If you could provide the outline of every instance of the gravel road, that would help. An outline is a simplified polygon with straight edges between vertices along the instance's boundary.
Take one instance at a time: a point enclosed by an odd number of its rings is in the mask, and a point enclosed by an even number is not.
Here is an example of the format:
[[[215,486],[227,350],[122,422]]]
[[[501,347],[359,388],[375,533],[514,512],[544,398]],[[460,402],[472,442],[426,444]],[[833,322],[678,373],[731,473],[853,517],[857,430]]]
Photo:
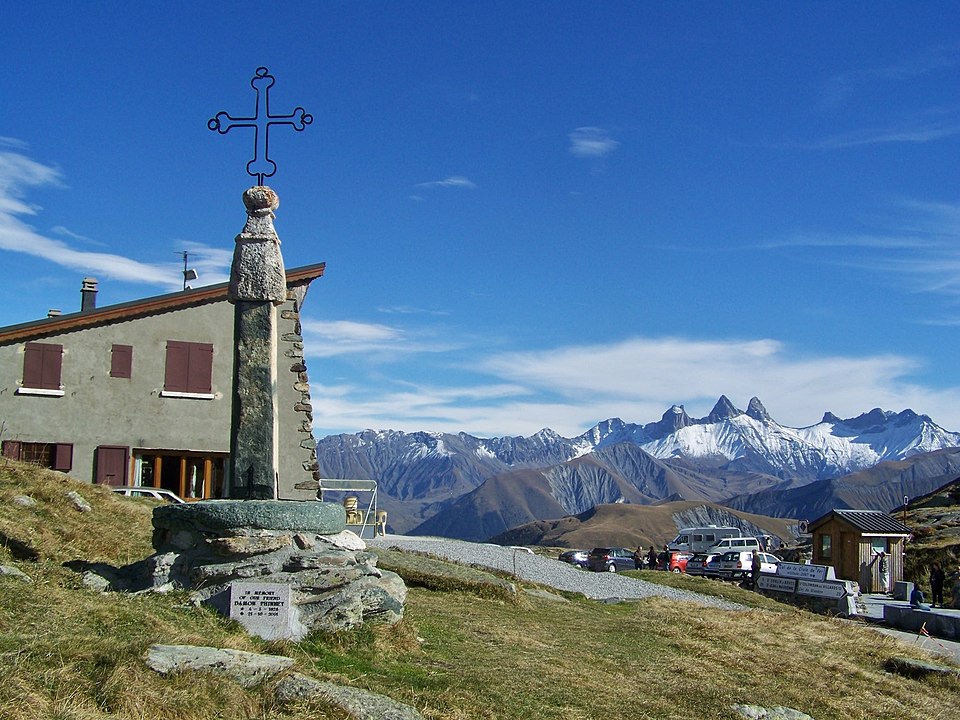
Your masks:
[[[728,610],[744,610],[744,606],[722,599],[673,588],[613,573],[602,573],[583,570],[557,560],[502,546],[462,541],[444,538],[395,535],[388,535],[365,541],[370,549],[380,547],[422,552],[464,564],[481,566],[511,573],[519,579],[566,591],[581,593],[591,599],[607,599],[611,598],[632,599],[660,596],[671,600]]]

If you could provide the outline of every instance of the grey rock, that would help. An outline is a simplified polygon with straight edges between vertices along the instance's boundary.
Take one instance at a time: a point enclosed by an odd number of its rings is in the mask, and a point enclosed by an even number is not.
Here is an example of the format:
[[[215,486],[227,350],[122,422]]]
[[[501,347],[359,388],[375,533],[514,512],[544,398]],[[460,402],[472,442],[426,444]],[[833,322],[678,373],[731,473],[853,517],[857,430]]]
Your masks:
[[[16,495],[12,500],[13,504],[20,507],[33,507],[37,505],[36,501],[32,498],[28,496],[24,495]]]
[[[931,675],[960,675],[960,670],[954,667],[901,656],[895,656],[888,659],[885,664],[885,669],[890,672],[917,679]]]
[[[755,705],[750,705],[734,704],[731,708],[743,717],[749,720],[814,720],[811,716],[805,713],[789,708],[778,706],[767,708]]]
[[[0,576],[10,577],[24,582],[31,583],[33,582],[32,578],[15,566],[5,565],[0,565]]]
[[[282,703],[313,698],[321,699],[344,710],[355,720],[423,720],[423,716],[413,708],[383,695],[356,688],[340,686],[327,682],[317,680],[298,673],[291,673],[280,679],[275,688],[275,695]]]
[[[76,510],[83,512],[90,512],[92,509],[89,503],[77,492],[72,490],[66,493],[66,497],[70,500]]]
[[[258,654],[237,650],[185,645],[152,645],[146,653],[145,660],[148,667],[161,674],[167,674],[189,670],[211,672],[234,681],[246,688],[254,687],[291,667],[295,663],[292,658],[280,656]]]

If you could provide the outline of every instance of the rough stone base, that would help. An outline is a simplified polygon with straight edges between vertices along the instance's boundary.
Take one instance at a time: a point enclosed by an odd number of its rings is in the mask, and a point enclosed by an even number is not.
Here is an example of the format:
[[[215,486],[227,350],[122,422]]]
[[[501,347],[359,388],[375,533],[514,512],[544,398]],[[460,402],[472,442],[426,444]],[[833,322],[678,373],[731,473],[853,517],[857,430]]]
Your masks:
[[[84,564],[85,581],[89,586],[130,592],[181,589],[192,590],[191,597],[195,603],[208,603],[229,616],[229,587],[235,581],[288,584],[291,589],[291,606],[299,628],[333,631],[354,628],[367,621],[394,623],[402,619],[406,588],[398,574],[376,568],[376,556],[366,551],[366,544],[352,532],[344,530],[342,507],[328,503],[271,501],[214,501],[185,505],[159,507],[153,513],[155,555],[120,569],[100,564]],[[293,527],[294,521],[309,529]]]

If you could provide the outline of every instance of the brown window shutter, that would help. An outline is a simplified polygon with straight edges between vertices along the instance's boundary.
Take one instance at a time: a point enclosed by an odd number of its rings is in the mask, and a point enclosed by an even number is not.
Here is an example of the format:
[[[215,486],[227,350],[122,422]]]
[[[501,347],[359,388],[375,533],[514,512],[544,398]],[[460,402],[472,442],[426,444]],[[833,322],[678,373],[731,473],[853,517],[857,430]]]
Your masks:
[[[72,467],[72,463],[73,445],[69,443],[57,443],[54,450],[53,469],[62,472],[69,472]]]
[[[23,386],[31,388],[40,388],[42,381],[43,349],[41,344],[37,343],[26,343],[24,356],[23,377]]]
[[[195,343],[190,346],[190,353],[188,385],[188,392],[197,393],[212,393],[212,385],[213,344]]]
[[[121,345],[113,344],[111,351],[111,363],[110,376],[117,378],[126,378],[128,379],[132,377],[132,362],[133,346],[127,345]]]
[[[59,390],[61,385],[61,375],[63,346],[58,344],[38,343],[26,343],[25,348],[23,378],[23,387]]]
[[[19,460],[21,456],[21,441],[5,440],[2,443],[2,456],[8,458],[15,460]]]
[[[189,343],[178,341],[168,340],[166,348],[166,357],[164,389],[171,392],[188,392],[189,360]]]

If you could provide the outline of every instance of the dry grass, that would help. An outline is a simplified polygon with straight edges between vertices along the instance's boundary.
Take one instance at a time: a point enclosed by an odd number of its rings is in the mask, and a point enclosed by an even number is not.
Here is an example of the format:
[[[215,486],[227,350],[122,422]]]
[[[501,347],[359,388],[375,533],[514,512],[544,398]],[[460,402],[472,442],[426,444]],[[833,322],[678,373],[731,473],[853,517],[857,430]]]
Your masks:
[[[409,595],[405,620],[395,627],[372,627],[335,635],[314,634],[301,643],[265,643],[248,637],[234,624],[207,611],[190,607],[182,593],[159,596],[102,595],[82,588],[76,575],[59,564],[79,557],[119,564],[149,554],[149,502],[111,497],[99,488],[75,484],[59,475],[10,466],[0,468],[0,531],[36,552],[37,561],[19,560],[0,543],[0,563],[15,565],[35,579],[31,584],[0,576],[0,717],[11,720],[196,720],[212,718],[299,720],[346,717],[317,702],[278,707],[266,689],[251,692],[217,678],[193,675],[166,678],[147,670],[142,661],[143,652],[155,642],[201,644],[292,655],[302,672],[383,693],[414,706],[429,720],[503,719],[734,718],[731,703],[792,706],[817,718],[953,718],[960,712],[960,679],[910,680],[885,673],[882,663],[894,653],[924,657],[923,652],[854,624],[813,616],[716,582],[716,590],[752,598],[757,606],[744,612],[729,612],[652,600],[609,605],[580,599],[562,602],[485,590],[499,584],[436,561],[393,556],[386,562],[418,579]],[[95,509],[81,514],[62,498],[66,490],[79,490]],[[649,580],[694,585],[707,582],[649,572]],[[17,494],[28,494],[39,502],[33,509],[11,503]]]

